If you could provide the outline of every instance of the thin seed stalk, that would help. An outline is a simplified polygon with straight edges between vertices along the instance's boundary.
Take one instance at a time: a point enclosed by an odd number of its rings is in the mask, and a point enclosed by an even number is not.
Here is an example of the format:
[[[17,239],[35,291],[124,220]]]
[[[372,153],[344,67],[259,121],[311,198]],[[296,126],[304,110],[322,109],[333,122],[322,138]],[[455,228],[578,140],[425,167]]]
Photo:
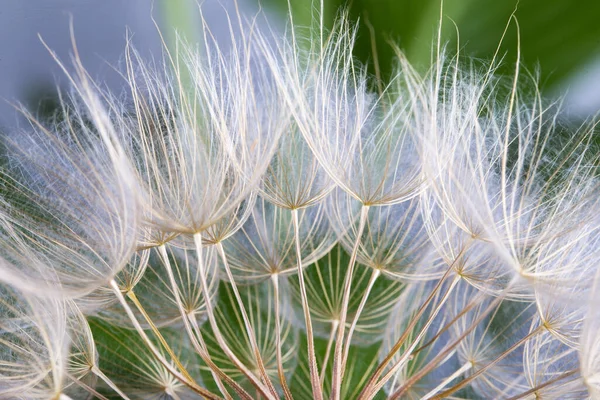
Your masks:
[[[91,372],[99,378],[111,389],[125,400],[130,400],[128,396],[120,390],[120,388],[107,376],[98,368],[96,366],[92,366],[91,371]]]
[[[402,335],[398,340],[372,375],[367,384],[363,389],[359,398],[362,399],[366,396],[375,384],[385,369],[385,368],[392,360],[394,356],[400,349],[414,327],[425,311],[430,302],[434,299],[436,294],[441,287],[443,283],[453,269],[454,262],[447,270],[433,289],[428,297],[418,310],[417,314],[413,317]]]
[[[134,327],[146,345],[160,363],[177,379],[198,394],[210,400],[217,400],[220,398],[211,392],[199,386],[193,381],[188,380],[167,361],[154,345],[145,332],[137,320],[131,308],[127,303],[118,285],[113,278],[110,282],[111,288],[126,312]]]
[[[342,371],[342,380],[344,373],[345,367],[347,360],[353,334],[356,328],[359,319],[365,306],[374,285],[376,281],[381,274],[381,271],[377,269],[373,269],[371,276],[356,313],[353,320],[347,336],[346,342],[343,354]]]
[[[412,354],[419,342],[426,333],[429,327],[447,300],[460,279],[461,278],[457,275],[453,280],[450,286],[439,303],[433,311],[410,346],[400,358],[400,359],[384,376],[380,381],[373,385],[367,396],[368,400],[372,399],[376,394],[395,373],[399,369],[403,367],[413,356]]]
[[[529,333],[524,337],[507,349],[495,359],[484,366],[476,372],[467,378],[456,384],[451,387],[443,392],[434,397],[434,399],[443,399],[464,387],[482,374],[490,368],[495,365],[501,361],[510,354],[516,349],[541,332],[545,329],[544,326],[540,326]]]
[[[453,352],[455,351],[455,347],[459,345],[466,336],[470,334],[483,319],[502,301],[502,297],[498,297],[492,302],[482,314],[465,330],[461,334],[456,340],[445,348],[416,374],[414,375],[397,390],[392,396],[399,398],[403,394],[414,384],[434,369],[441,362]]]
[[[73,383],[73,384],[78,386],[85,390],[89,395],[95,395],[94,399],[103,400],[110,400],[98,392],[93,388],[83,382],[76,377],[68,373],[66,375]]]
[[[298,210],[294,208],[295,209],[291,209],[294,232],[299,281],[300,291],[307,336],[307,349],[311,383],[314,400],[323,400],[323,393],[319,377],[314,345],[314,336],[307,295],[303,272],[299,229]]]
[[[201,331],[196,319],[192,316],[188,316],[188,319],[201,344],[202,348],[206,354],[206,359],[203,359],[211,369],[213,377],[221,378],[239,395],[241,399],[248,400],[254,400],[241,386],[228,375],[221,370],[212,360],[206,349],[206,345],[201,334]],[[230,399],[231,397],[224,388],[219,387],[226,399]],[[217,385],[222,385],[219,378],[217,381]]]
[[[342,301],[342,308],[340,314],[340,322],[336,339],[334,354],[332,376],[332,383],[331,400],[340,400],[343,370],[342,347],[344,339],[345,327],[348,309],[352,278],[363,231],[366,223],[370,206],[363,204],[360,214],[358,230],[356,236],[344,282],[344,289]]]
[[[467,306],[462,308],[460,312],[451,320],[447,323],[427,342],[418,348],[414,350],[412,354],[415,355],[435,343],[440,337],[443,333],[448,331],[453,324],[455,323],[467,313],[480,303],[476,301],[471,301]]]
[[[202,239],[200,233],[193,234],[194,239],[201,285],[205,300],[208,319],[216,339],[220,347],[234,364],[248,379],[261,395],[270,400],[276,400],[278,397],[273,395],[268,388],[264,386],[262,382],[256,378],[252,372],[247,368],[231,350],[225,341],[218,326],[214,313],[213,307],[209,297],[208,286],[206,278],[207,274],[205,268],[202,258]]]
[[[179,359],[162,335],[159,330],[145,310],[143,306],[139,301],[132,289],[127,292],[127,297],[131,300],[149,325],[152,331],[162,346],[169,355],[177,367],[181,372],[184,377],[192,382],[193,379],[187,370],[180,361]]]
[[[226,399],[229,399],[230,397],[222,382],[220,377],[228,378],[212,361],[210,355],[207,350],[201,335],[197,331],[198,337],[194,332],[193,328],[190,324],[189,317],[189,313],[185,308],[181,299],[178,286],[174,276],[171,264],[167,254],[165,245],[160,245],[158,248],[159,253],[163,261],[163,264],[167,272],[175,300],[181,315],[184,326],[189,337],[193,347],[200,356],[211,368],[211,373],[220,391]],[[243,399],[245,392],[236,383],[233,387],[240,395]],[[199,343],[198,338],[203,342]],[[228,380],[233,382],[231,379]]]
[[[292,400],[293,398],[288,386],[284,371],[282,357],[281,332],[280,309],[279,280],[279,275],[274,273],[271,277],[273,286],[275,301],[275,319],[276,341],[276,353],[278,373],[284,394],[286,400]]]
[[[111,400],[100,393],[95,389],[84,383],[78,380],[74,377],[69,374],[66,375],[70,378],[68,379],[72,379],[74,384],[80,387],[86,391],[89,397],[93,395],[94,400]],[[66,398],[69,399],[70,397]]]
[[[428,400],[434,396],[442,390],[454,380],[473,367],[473,364],[469,361],[462,366],[443,381],[436,387],[425,395],[421,400]],[[392,395],[389,400],[398,399],[400,395],[396,396]]]
[[[320,376],[322,386],[324,383],[325,376],[327,364],[329,360],[330,355],[335,337],[337,331],[339,326],[339,320],[331,320],[331,326],[330,333],[322,366]]]
[[[579,371],[579,369],[574,369],[558,376],[541,384],[534,387],[526,391],[506,400],[517,400],[529,397],[532,394],[540,390],[553,384],[554,383],[567,378],[573,375]]]
[[[250,322],[241,297],[240,295],[228,262],[227,257],[221,242],[217,242],[215,245],[223,262],[226,273],[229,280],[237,303],[240,310],[248,338],[249,338],[258,368],[262,379],[266,384],[273,396],[278,397],[278,394],[266,370],[258,345],[255,332]]]

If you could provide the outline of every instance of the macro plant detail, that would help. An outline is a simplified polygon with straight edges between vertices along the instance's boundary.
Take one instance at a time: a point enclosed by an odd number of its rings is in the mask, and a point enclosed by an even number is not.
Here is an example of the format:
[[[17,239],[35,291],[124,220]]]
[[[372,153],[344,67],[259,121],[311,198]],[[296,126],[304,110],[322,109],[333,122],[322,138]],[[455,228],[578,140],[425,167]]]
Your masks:
[[[285,34],[260,29],[261,15],[247,21],[238,15],[231,18],[231,51],[223,50],[205,24],[202,47],[179,40],[176,53],[165,50],[162,60],[146,61],[128,44],[120,73],[128,96],[113,94],[89,76],[74,50],[72,67],[50,52],[68,76],[71,87],[53,118],[42,120],[22,108],[29,125],[6,136],[0,183],[0,399],[359,399],[600,398],[600,316],[595,306],[600,296],[599,157],[594,120],[575,129],[561,124],[559,105],[543,99],[535,79],[515,65],[513,76],[498,76],[499,55],[487,63],[451,54],[438,40],[430,68],[425,72],[411,65],[398,47],[394,76],[384,85],[352,56],[357,31],[343,12],[329,31],[319,19],[305,29],[296,28],[291,14]]]

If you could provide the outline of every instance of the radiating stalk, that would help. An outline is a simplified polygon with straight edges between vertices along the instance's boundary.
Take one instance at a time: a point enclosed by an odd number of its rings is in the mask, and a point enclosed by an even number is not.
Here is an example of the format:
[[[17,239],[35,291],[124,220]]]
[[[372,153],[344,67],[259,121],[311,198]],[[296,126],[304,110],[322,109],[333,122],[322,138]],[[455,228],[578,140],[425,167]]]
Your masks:
[[[107,376],[98,368],[96,366],[92,366],[91,371],[91,372],[99,378],[111,389],[125,400],[130,400],[128,396],[122,392],[118,386]]]
[[[413,352],[413,356],[417,354],[428,347],[437,342],[437,341],[443,333],[448,331],[452,325],[465,315],[477,305],[480,303],[472,300],[466,307],[462,308],[460,312],[456,314],[456,316],[442,327],[434,336],[429,339],[429,341],[422,345]],[[478,296],[482,298],[484,296]]]
[[[426,300],[420,307],[416,314],[412,318],[404,332],[372,375],[367,384],[363,389],[360,397],[361,399],[368,394],[377,380],[382,374],[386,367],[392,360],[394,356],[400,349],[414,327],[416,325],[430,303],[430,302],[434,300],[437,293],[440,289],[453,268],[453,263],[440,279]]]
[[[554,378],[532,388],[520,394],[507,399],[508,400],[517,400],[527,398],[532,394],[546,387],[551,385],[556,382],[569,377],[580,371],[576,369],[564,373]]]
[[[196,334],[202,348],[207,354],[207,359],[203,359],[211,369],[213,375],[221,378],[239,395],[241,399],[246,400],[254,400],[241,386],[228,375],[221,370],[212,360],[208,354],[205,343],[202,336],[201,331],[196,319],[193,315],[189,315],[187,318],[192,327],[193,330]],[[229,393],[223,395],[228,399],[230,399]],[[224,388],[222,390],[220,385],[220,390],[227,392]],[[216,380],[217,384],[219,385],[220,380]]]
[[[529,333],[524,337],[520,340],[504,351],[498,357],[481,368],[478,371],[436,396],[435,399],[442,399],[447,397],[459,390],[474,380],[490,368],[495,365],[501,361],[510,354],[516,349],[521,346],[526,342],[541,332],[545,329],[543,326],[539,326],[539,327]]]
[[[200,356],[211,368],[211,373],[220,391],[227,400],[231,397],[223,385],[220,377],[227,377],[212,361],[210,356],[203,341],[199,344],[198,339],[202,340],[202,336],[195,333],[188,320],[189,311],[185,309],[179,293],[179,289],[175,280],[171,264],[164,244],[157,247],[170,281],[171,289],[182,318],[182,321],[193,347]],[[241,387],[237,388],[237,384],[233,387],[243,398],[245,393],[240,393]]]
[[[173,376],[192,390],[205,398],[212,400],[219,400],[218,396],[203,388],[197,385],[194,381],[190,381],[186,378],[170,364],[158,350],[149,338],[137,320],[131,308],[122,294],[118,285],[112,278],[110,285],[113,291],[126,312],[134,327],[146,345],[156,358]]]
[[[320,375],[320,379],[322,386],[324,383],[325,375],[328,361],[330,356],[331,350],[333,346],[333,342],[336,334],[339,327],[339,320],[333,320],[331,323],[331,328],[329,337],[323,362]]]
[[[460,276],[457,275],[452,281],[448,289],[437,306],[436,306],[427,319],[417,335],[413,340],[413,342],[396,363],[383,377],[379,382],[371,381],[369,383],[363,392],[365,394],[365,398],[369,400],[373,398],[385,384],[389,380],[393,377],[396,372],[412,359],[412,353],[416,348],[423,337],[444,305],[444,304],[460,280]],[[420,316],[420,315],[412,320],[405,332],[389,354],[391,357],[400,350],[404,341],[416,324]]]
[[[294,232],[296,249],[296,254],[298,269],[299,282],[303,312],[305,321],[307,337],[307,350],[311,384],[314,400],[323,400],[323,394],[318,372],[314,344],[314,336],[307,295],[303,272],[302,257],[300,239],[298,213],[298,209],[291,209]]]
[[[377,269],[373,269],[373,270],[366,289],[363,295],[360,303],[350,328],[347,335],[346,342],[343,354],[342,369],[342,378],[343,380],[344,371],[347,360],[353,334],[356,328],[358,321],[365,306],[371,291],[376,281],[380,275],[381,271]]]
[[[379,390],[381,390],[388,380],[413,357],[412,353],[418,345],[420,341],[426,333],[430,326],[452,292],[456,285],[461,280],[460,276],[456,276],[453,280],[450,286],[439,303],[432,312],[418,334],[414,339],[413,342],[400,358],[398,362],[388,371],[380,381],[373,385],[367,398],[369,400],[373,398]]]
[[[226,274],[230,283],[243,320],[247,335],[254,353],[255,359],[263,381],[266,383],[273,396],[278,397],[278,394],[270,378],[264,365],[258,344],[256,341],[256,334],[249,320],[244,304],[240,295],[228,262],[227,257],[221,242],[217,242],[215,245],[223,262]]]
[[[272,274],[271,279],[273,284],[275,303],[275,318],[276,340],[276,353],[278,372],[279,377],[282,387],[284,394],[286,400],[292,400],[293,398],[286,381],[283,365],[282,356],[281,332],[280,311],[279,279],[279,274]]]
[[[473,367],[473,364],[470,362],[466,362],[462,367],[457,370],[442,382],[435,388],[429,392],[424,396],[423,396],[422,400],[427,400],[431,398],[435,395],[442,390],[454,380]],[[389,400],[395,399],[399,397],[391,396]]]
[[[454,342],[447,346],[441,351],[418,372],[402,385],[393,395],[398,398],[407,391],[410,387],[421,379],[427,374],[437,367],[436,366],[449,356],[462,341],[467,336],[476,328],[479,323],[483,321],[496,306],[502,301],[503,297],[497,297],[476,319],[467,329],[463,330],[458,338]]]
[[[163,347],[167,352],[173,361],[179,369],[184,377],[189,380],[193,382],[193,379],[187,370],[182,364],[179,359],[179,358],[173,351],[161,333],[158,328],[151,319],[138,299],[134,292],[131,290],[127,292],[127,296],[134,304],[149,325],[152,331]]]
[[[88,394],[89,395],[93,395],[94,400],[110,400],[98,392],[93,388],[83,382],[76,377],[68,373],[66,375],[73,383],[73,384],[78,386],[85,390]],[[60,397],[60,395],[58,395],[52,399],[61,399],[64,397]]]
[[[362,205],[359,222],[358,230],[356,236],[344,282],[344,289],[342,301],[342,308],[340,314],[340,320],[334,353],[332,376],[332,383],[331,400],[340,400],[343,368],[342,367],[342,347],[344,339],[344,334],[350,295],[352,278],[363,231],[367,219],[370,206],[366,205]]]
[[[260,381],[254,375],[239,359],[228,346],[222,335],[217,323],[209,296],[208,286],[206,276],[207,276],[203,260],[202,243],[201,234],[197,233],[193,235],[195,246],[201,285],[205,301],[208,319],[216,340],[220,347],[237,368],[246,376],[255,388],[259,391],[261,395],[268,399],[273,400],[277,400],[277,395],[273,395],[269,389]]]

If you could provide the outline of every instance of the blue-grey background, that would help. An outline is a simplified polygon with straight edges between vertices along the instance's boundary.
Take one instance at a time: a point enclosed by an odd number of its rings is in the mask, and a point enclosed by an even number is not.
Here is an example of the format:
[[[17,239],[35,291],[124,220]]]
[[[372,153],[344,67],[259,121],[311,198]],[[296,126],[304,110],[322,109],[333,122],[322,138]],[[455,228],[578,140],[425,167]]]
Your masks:
[[[51,107],[56,85],[65,84],[65,78],[38,38],[39,33],[59,57],[68,63],[72,48],[69,35],[69,20],[72,16],[78,48],[83,62],[92,76],[105,82],[116,91],[121,89],[120,79],[112,68],[121,61],[127,28],[133,33],[133,42],[145,58],[160,53],[161,46],[152,15],[165,33],[175,28],[192,39],[198,34],[198,3],[194,0],[1,0],[0,5],[0,99],[0,127],[11,127],[19,121],[11,103],[24,102],[33,108]],[[521,34],[521,51],[524,67],[531,71],[541,70],[541,87],[549,98],[566,95],[565,108],[574,118],[584,118],[600,110],[600,2],[596,0],[521,0],[516,14]],[[427,64],[439,14],[440,0],[325,0],[326,23],[330,23],[342,5],[348,7],[353,18],[361,22],[356,56],[372,66],[373,55],[368,24],[373,25],[379,59],[384,75],[391,63],[392,53],[387,41],[392,40],[400,44],[415,64]],[[514,0],[445,0],[443,40],[453,47],[457,42],[464,53],[485,59],[490,58],[516,4]],[[234,11],[234,0],[204,0],[201,4],[206,19],[217,36],[228,36],[224,10]],[[282,22],[281,14],[286,12],[288,0],[265,0],[262,5],[276,28]],[[309,0],[291,0],[296,22],[307,25],[315,9]],[[507,71],[516,56],[516,28],[514,23],[509,28],[501,51],[506,60]],[[257,11],[257,0],[238,0],[241,11],[251,16]]]

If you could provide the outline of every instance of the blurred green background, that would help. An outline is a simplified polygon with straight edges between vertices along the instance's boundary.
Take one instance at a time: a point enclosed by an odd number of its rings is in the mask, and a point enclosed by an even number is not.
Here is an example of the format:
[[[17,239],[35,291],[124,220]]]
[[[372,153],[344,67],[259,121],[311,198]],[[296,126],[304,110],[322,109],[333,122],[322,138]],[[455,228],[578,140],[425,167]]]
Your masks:
[[[518,28],[520,32],[521,61],[526,69],[532,71],[541,70],[540,83],[544,91],[553,90],[572,74],[600,53],[600,0],[520,0],[445,0],[443,6],[443,21],[442,39],[453,51],[459,46],[462,54],[490,60],[496,50],[514,10],[519,28],[512,22],[502,43],[500,54],[504,56],[504,63],[500,71],[512,71],[516,56]],[[399,44],[416,66],[426,67],[430,61],[432,44],[437,33],[441,4],[441,0],[325,0],[325,20],[330,23],[342,7],[347,7],[353,19],[360,22],[357,45],[355,52],[357,57],[367,63],[373,72],[373,52],[372,39],[375,40],[378,57],[383,77],[389,76],[394,55],[388,41],[392,41]],[[311,0],[290,0],[296,21],[302,24],[309,24],[313,7]],[[287,12],[287,0],[266,0],[269,6],[283,12]],[[374,36],[370,34],[369,25],[373,27]]]

